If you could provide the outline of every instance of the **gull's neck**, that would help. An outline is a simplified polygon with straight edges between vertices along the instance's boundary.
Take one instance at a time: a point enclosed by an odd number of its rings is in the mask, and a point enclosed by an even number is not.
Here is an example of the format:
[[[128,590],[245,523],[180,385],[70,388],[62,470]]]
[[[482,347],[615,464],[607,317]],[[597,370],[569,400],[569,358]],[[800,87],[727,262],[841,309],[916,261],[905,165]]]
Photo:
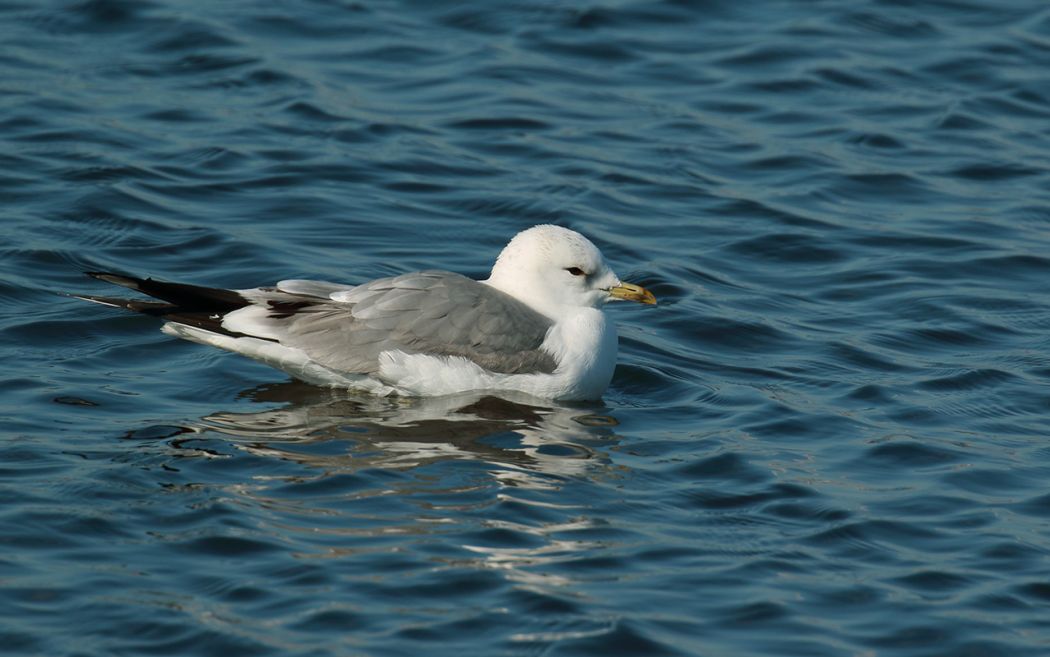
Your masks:
[[[556,323],[568,316],[585,309],[586,307],[560,303],[550,295],[548,291],[540,286],[532,285],[523,285],[519,279],[502,276],[494,274],[488,279],[480,282],[503,292],[523,303]]]

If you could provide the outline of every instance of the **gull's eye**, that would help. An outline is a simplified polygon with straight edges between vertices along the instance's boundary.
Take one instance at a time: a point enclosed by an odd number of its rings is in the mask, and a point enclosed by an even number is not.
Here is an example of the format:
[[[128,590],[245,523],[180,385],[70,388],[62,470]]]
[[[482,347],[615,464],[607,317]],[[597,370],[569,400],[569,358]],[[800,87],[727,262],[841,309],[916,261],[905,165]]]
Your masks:
[[[574,276],[584,276],[585,272],[578,267],[572,267],[566,268],[566,272],[567,271]]]

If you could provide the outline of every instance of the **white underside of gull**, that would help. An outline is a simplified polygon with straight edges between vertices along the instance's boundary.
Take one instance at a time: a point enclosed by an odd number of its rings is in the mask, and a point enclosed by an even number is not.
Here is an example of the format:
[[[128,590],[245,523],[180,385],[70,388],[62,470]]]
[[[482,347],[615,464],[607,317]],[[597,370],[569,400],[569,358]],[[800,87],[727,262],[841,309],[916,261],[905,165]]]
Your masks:
[[[379,356],[379,370],[373,375],[338,372],[310,359],[303,350],[282,345],[267,339],[229,336],[181,324],[167,323],[162,330],[173,336],[239,353],[280,369],[297,378],[317,385],[364,390],[376,394],[398,394],[414,396],[438,396],[481,390],[522,392],[537,397],[564,400],[586,400],[599,398],[612,379],[617,353],[617,336],[615,328],[602,310],[595,308],[574,308],[562,314],[546,335],[542,348],[553,356],[558,364],[553,373],[508,374],[488,371],[465,357],[408,353],[398,350],[383,351]],[[226,321],[227,328],[244,329],[239,323]],[[250,313],[245,313],[238,319],[245,320]],[[255,335],[263,333],[255,327]]]
[[[480,389],[517,391],[539,397],[564,400],[597,399],[610,383],[615,366],[617,351],[617,338],[615,327],[601,310],[586,308],[577,310],[551,326],[542,347],[554,356],[558,365],[553,373],[507,374],[487,371],[466,358],[436,356],[389,351],[381,354],[379,378],[405,394],[424,396],[455,394]]]

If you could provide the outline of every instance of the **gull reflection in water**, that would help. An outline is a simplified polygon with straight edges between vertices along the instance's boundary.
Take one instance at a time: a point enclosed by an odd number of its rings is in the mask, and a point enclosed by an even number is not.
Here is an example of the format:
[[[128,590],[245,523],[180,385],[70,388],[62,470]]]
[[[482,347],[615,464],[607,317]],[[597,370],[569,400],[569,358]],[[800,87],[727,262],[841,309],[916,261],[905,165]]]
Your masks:
[[[411,468],[434,460],[475,459],[504,466],[491,473],[508,484],[542,486],[544,480],[528,477],[530,473],[567,476],[579,474],[593,465],[606,465],[605,450],[595,450],[615,439],[616,422],[601,405],[557,405],[525,395],[501,393],[499,397],[478,393],[431,398],[375,397],[292,382],[259,386],[240,395],[258,403],[283,403],[281,407],[254,412],[217,412],[202,418],[202,429],[231,436],[236,447],[260,455],[268,455],[330,470],[369,467]],[[332,440],[344,447],[331,449]]]
[[[449,540],[462,531],[461,557],[440,560],[442,569],[473,568],[498,572],[519,587],[545,592],[573,586],[564,566],[583,555],[600,554],[614,546],[591,535],[608,523],[595,516],[590,495],[561,496],[567,479],[574,479],[573,490],[597,488],[619,475],[608,454],[619,438],[615,433],[617,423],[602,405],[561,405],[524,396],[469,395],[432,398],[385,398],[324,389],[297,383],[264,385],[244,392],[242,397],[268,407],[256,412],[215,412],[203,418],[191,432],[219,434],[230,447],[259,457],[279,459],[315,472],[257,477],[252,485],[238,484],[238,492],[284,514],[281,532],[300,532],[314,540],[324,536],[339,538],[314,554],[298,553],[301,558],[344,558],[374,550],[388,552],[390,535],[417,536],[423,545],[435,535]],[[274,497],[269,485],[322,480],[346,472],[361,473],[381,487],[350,490],[338,499],[313,496],[297,499],[286,490]],[[479,499],[477,481],[465,486],[456,469],[430,469],[421,477],[385,478],[373,474],[378,469],[398,470],[407,476],[412,469],[453,460],[480,462],[493,489]],[[378,515],[368,510],[342,517],[347,507],[376,495],[440,501],[420,501],[409,514]],[[528,538],[517,545],[479,538],[478,526]],[[475,516],[479,503],[490,506],[482,519]],[[538,510],[536,514],[520,513],[522,506]]]

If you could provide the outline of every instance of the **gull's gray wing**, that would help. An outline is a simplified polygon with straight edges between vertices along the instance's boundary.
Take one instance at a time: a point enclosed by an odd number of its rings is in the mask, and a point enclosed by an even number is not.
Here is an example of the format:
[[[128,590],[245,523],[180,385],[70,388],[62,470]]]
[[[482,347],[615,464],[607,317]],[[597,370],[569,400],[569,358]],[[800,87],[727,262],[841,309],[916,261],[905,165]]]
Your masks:
[[[222,323],[226,330],[276,340],[286,346],[301,349],[314,361],[337,371],[368,374],[378,371],[378,354],[390,350],[467,358],[487,370],[502,373],[552,373],[557,365],[552,355],[540,348],[552,321],[505,293],[461,275],[442,271],[425,271],[380,279],[351,288],[326,283],[311,287],[299,282],[278,284],[277,288],[252,291],[254,306],[230,314]]]

